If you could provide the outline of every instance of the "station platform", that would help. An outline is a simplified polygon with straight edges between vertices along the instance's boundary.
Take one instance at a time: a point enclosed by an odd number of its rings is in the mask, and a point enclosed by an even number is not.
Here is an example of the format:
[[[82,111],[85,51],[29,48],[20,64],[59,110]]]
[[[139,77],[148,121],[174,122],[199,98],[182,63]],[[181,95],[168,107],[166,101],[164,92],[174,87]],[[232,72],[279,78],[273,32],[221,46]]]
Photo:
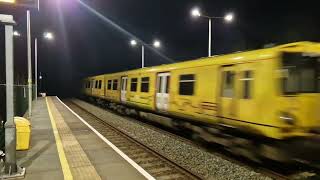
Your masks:
[[[39,180],[78,179],[110,179],[115,180],[119,179],[124,180],[132,180],[149,179],[146,175],[133,165],[100,137],[71,111],[56,97],[39,98],[33,105],[33,111],[31,121],[32,130],[31,135],[30,150],[17,152],[18,165],[26,168],[26,174],[25,179],[30,180]]]

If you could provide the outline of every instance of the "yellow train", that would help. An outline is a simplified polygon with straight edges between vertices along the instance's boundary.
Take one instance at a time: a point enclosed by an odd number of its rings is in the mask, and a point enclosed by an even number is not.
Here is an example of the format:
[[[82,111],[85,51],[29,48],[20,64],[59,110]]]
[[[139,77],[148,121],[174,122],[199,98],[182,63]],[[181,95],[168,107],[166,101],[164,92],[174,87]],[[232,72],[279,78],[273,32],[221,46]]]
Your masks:
[[[83,93],[88,96],[97,98],[124,107],[171,117],[175,118],[174,125],[189,129],[210,141],[216,142],[231,147],[238,147],[242,146],[249,147],[259,154],[277,160],[281,159],[301,157],[311,160],[319,160],[313,155],[307,158],[309,154],[319,149],[320,117],[320,44],[311,42],[298,42],[270,48],[211,57],[203,58],[195,60],[116,73],[89,77],[83,80]]]

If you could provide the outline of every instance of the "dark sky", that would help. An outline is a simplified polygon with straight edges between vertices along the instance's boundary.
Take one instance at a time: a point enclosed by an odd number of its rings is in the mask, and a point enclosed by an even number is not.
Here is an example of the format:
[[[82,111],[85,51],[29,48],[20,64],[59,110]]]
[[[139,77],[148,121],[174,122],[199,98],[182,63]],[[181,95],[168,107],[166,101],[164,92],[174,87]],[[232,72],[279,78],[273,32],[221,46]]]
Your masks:
[[[180,61],[207,56],[207,48],[208,27],[206,19],[194,19],[190,17],[190,9],[195,6],[199,7],[209,16],[222,16],[227,12],[234,12],[236,20],[231,24],[227,24],[222,21],[215,21],[213,25],[213,54],[222,54],[251,49],[261,48],[264,44],[274,43],[278,44],[303,40],[320,41],[320,14],[318,1],[280,1],[270,0],[266,1],[248,0],[162,0],[82,0],[86,3],[120,26],[150,44],[156,38],[162,41],[161,53],[176,61]],[[40,38],[39,68],[43,75],[46,90],[51,94],[69,96],[73,94],[78,87],[79,80],[86,76],[121,71],[129,69],[139,68],[141,57],[140,48],[133,48],[129,46],[130,37],[121,32],[109,24],[102,21],[85,8],[76,0],[41,0],[40,14],[34,9],[32,15],[32,35]],[[16,78],[23,82],[26,76],[26,24],[25,9],[20,7],[14,8],[9,8],[2,4],[0,8],[0,13],[14,13],[17,24],[16,29],[22,33],[22,37],[15,39],[15,52]],[[171,63],[151,51],[146,50],[146,66]],[[55,34],[55,41],[47,42],[41,38],[44,30],[52,30]],[[0,63],[0,74],[3,69],[3,57]]]

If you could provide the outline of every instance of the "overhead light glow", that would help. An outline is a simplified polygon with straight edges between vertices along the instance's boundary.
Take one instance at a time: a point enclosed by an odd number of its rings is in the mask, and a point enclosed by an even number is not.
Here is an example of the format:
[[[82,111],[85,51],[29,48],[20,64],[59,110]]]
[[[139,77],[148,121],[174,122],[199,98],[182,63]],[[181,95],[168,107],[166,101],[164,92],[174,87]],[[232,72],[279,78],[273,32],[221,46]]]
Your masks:
[[[15,31],[14,30],[13,35],[18,37],[22,35],[17,31]]]
[[[201,15],[200,9],[198,8],[193,8],[191,11],[191,15],[194,17],[200,17]]]
[[[135,40],[131,40],[130,42],[131,46],[136,46],[137,45],[137,41]]]
[[[53,40],[54,38],[53,34],[50,32],[45,32],[44,34],[44,38],[49,40]]]
[[[224,18],[226,22],[230,22],[233,21],[234,17],[235,16],[231,13],[230,13],[226,14],[226,16]]]
[[[155,40],[153,44],[154,47],[159,48],[161,45],[160,41],[156,40]]]

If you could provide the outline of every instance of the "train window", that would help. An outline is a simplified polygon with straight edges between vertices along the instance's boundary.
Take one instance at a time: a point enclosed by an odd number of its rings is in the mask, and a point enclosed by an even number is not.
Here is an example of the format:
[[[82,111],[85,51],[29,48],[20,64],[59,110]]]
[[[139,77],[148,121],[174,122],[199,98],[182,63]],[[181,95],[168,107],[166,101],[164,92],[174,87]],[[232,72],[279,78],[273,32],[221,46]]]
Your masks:
[[[117,90],[118,88],[118,80],[116,79],[114,80],[113,81],[113,90]]]
[[[194,93],[195,77],[195,75],[193,74],[189,74],[185,75],[180,75],[179,88],[179,94],[182,95],[193,95]],[[169,78],[168,76],[168,80],[169,82]]]
[[[319,81],[320,71],[319,66],[320,62],[319,55],[315,55],[298,53],[283,53],[282,68],[283,75],[282,79],[283,91],[286,95],[290,94],[303,93],[313,93],[320,92]]]
[[[144,77],[142,78],[141,79],[141,92],[149,92],[149,77]]]
[[[137,90],[138,79],[136,78],[131,78],[131,82],[130,91],[132,92],[136,92]]]
[[[102,80],[99,80],[99,89],[101,89],[102,85]]]
[[[223,73],[223,85],[222,96],[224,97],[228,97],[232,98],[234,95],[234,83],[235,73],[231,71],[226,71],[224,72]]]
[[[242,76],[243,77],[239,80],[242,81],[243,92],[242,93],[242,99],[251,99],[252,97],[251,89],[252,85],[253,78],[252,71],[243,71]]]
[[[108,84],[107,89],[110,90],[112,89],[112,80],[108,80]]]
[[[170,81],[170,76],[167,76],[166,87],[166,92],[168,95],[169,91]]]
[[[157,79],[157,93],[161,93],[161,85],[163,80],[162,79],[163,77],[162,76],[158,76]]]
[[[97,90],[98,86],[98,80],[96,80],[95,83],[95,87]]]

